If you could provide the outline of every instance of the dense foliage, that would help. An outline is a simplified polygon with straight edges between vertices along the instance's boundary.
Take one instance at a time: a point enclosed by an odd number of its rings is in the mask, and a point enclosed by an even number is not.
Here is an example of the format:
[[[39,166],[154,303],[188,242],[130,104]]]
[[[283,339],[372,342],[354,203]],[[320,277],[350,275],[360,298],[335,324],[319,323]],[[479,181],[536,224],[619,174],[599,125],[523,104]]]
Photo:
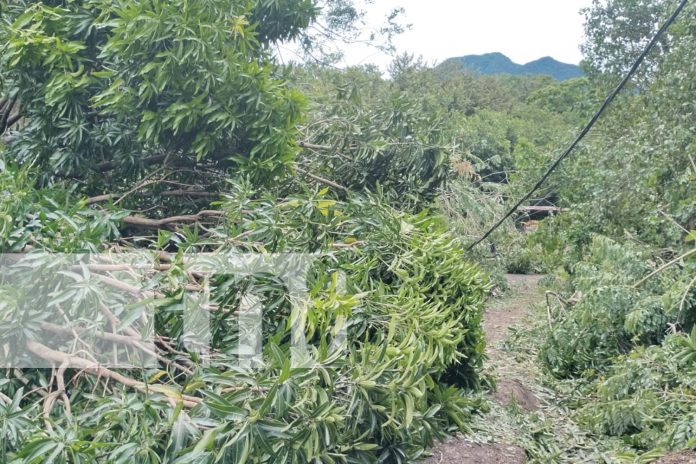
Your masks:
[[[596,2],[586,12],[585,77],[558,82],[547,76],[478,75],[449,62],[432,69],[407,54],[394,58],[387,78],[371,65],[340,70],[318,64],[283,66],[275,46],[292,42],[321,61],[332,58],[331,37],[359,38],[364,9],[346,0],[151,0],[7,1],[0,7],[0,193],[0,250],[19,254],[35,265],[30,291],[12,285],[19,271],[5,268],[0,280],[0,335],[7,344],[23,347],[52,367],[5,369],[0,372],[1,461],[17,464],[84,462],[255,462],[415,462],[435,441],[456,430],[468,431],[474,415],[487,407],[477,392],[493,383],[483,372],[482,304],[492,288],[504,289],[503,272],[548,272],[553,275],[547,315],[534,330],[533,348],[552,388],[565,393],[584,436],[605,439],[621,458],[646,460],[667,449],[696,448],[696,251],[695,73],[696,9],[690,4],[624,94],[528,204],[564,208],[546,219],[533,212],[520,212],[471,253],[465,248],[527,191],[597,106],[675,2],[639,0]],[[195,253],[213,259],[241,253],[270,257],[292,252],[308,255],[306,311],[297,311],[288,283],[264,269],[209,275],[186,267]],[[104,338],[127,346],[128,351],[154,356],[155,365],[141,370],[92,365],[79,347]],[[52,253],[150,253],[154,266],[136,278],[132,266],[76,265],[57,273]],[[519,423],[535,429],[525,446],[531,459],[559,459],[564,452],[546,418],[533,416]],[[189,301],[208,294],[204,320],[210,333],[210,352],[195,349],[187,323]],[[148,348],[138,326],[148,305],[153,308],[149,323],[157,342]],[[249,335],[243,319],[261,314],[260,340]],[[381,33],[388,36],[400,30],[395,9]],[[306,357],[293,364],[298,334],[305,340]],[[137,295],[137,303],[126,304],[115,289]],[[62,343],[62,353],[48,347],[49,340]],[[260,357],[247,356],[261,345]]]
[[[332,20],[346,28],[358,15],[349,2],[273,1],[87,1],[11,3],[0,9],[2,108],[0,250],[19,253],[19,265],[4,268],[0,289],[1,336],[8,346],[20,347],[41,364],[3,369],[0,375],[1,461],[21,464],[83,462],[274,462],[413,462],[446,433],[467,429],[470,415],[484,407],[476,392],[489,381],[483,374],[482,304],[490,285],[485,274],[464,259],[463,242],[446,230],[446,222],[430,210],[452,172],[441,120],[426,113],[415,95],[400,97],[381,77],[365,73],[363,79],[374,81],[374,93],[362,101],[351,88],[349,77],[317,68],[291,71],[278,65],[270,51],[279,41],[312,40],[309,25]],[[221,259],[239,253],[268,257],[297,252],[310,257],[305,311],[298,310],[289,284],[264,268],[234,273],[207,273],[187,267],[192,256]],[[154,357],[155,365],[139,369],[92,363],[96,355],[83,348],[108,341],[122,345],[131,360],[143,355]],[[152,266],[137,274],[135,264],[76,263],[63,270],[58,263],[85,252],[155,256]],[[189,326],[191,301],[204,297],[204,329]],[[261,339],[251,338],[242,320],[256,316],[261,305]],[[199,330],[210,332],[208,351],[193,345]],[[304,340],[305,357],[295,358],[298,337]],[[247,359],[255,347],[262,347],[261,356]],[[128,303],[124,291],[137,299]]]
[[[560,62],[548,56],[538,59],[522,65],[514,62],[501,53],[488,53],[481,55],[470,55],[454,58],[450,58],[442,63],[442,66],[457,65],[465,69],[479,73],[489,75],[503,74],[516,75],[544,75],[553,77],[554,79],[563,80],[577,78],[583,76],[583,71],[577,65]]]
[[[326,199],[325,194],[287,198],[281,204],[272,199],[248,200],[250,191],[236,191],[225,200],[223,208],[229,216],[214,228],[218,237],[245,236],[228,249],[220,239],[217,253],[264,249],[270,252],[327,250],[310,270],[310,307],[305,321],[313,368],[290,365],[290,318],[294,317],[281,283],[261,271],[239,279],[215,279],[210,298],[217,308],[210,321],[213,354],[206,363],[186,362],[186,376],[176,364],[129,374],[148,379],[147,390],[63,369],[52,373],[42,370],[5,371],[2,389],[8,400],[3,453],[7,462],[309,462],[316,459],[325,462],[401,462],[413,459],[453,424],[464,429],[467,417],[480,403],[455,386],[477,387],[483,347],[480,330],[481,306],[486,284],[478,270],[456,258],[462,249],[427,216],[410,216],[369,200],[341,203]],[[182,324],[185,287],[194,283],[184,270],[184,263],[176,261],[163,276],[154,273],[145,287],[164,294],[157,302],[155,332],[172,340],[172,354],[186,349]],[[244,295],[257,295],[264,303],[263,366],[253,370],[237,367],[239,343],[246,343],[235,313]],[[3,287],[3,337],[8,342],[21,322],[15,318],[35,318],[43,312],[33,298],[42,298],[40,291],[12,298],[10,288]],[[55,376],[71,384],[69,398],[51,408],[41,396],[53,393]],[[79,225],[72,240],[91,240],[95,229]],[[190,239],[179,246],[187,251],[212,244],[210,238],[199,244]],[[130,321],[130,309],[114,304],[115,317]],[[347,329],[345,345],[333,343],[339,329]],[[66,294],[86,284],[80,280],[64,288]],[[16,311],[17,307],[35,307],[37,314]],[[104,292],[94,281],[91,292]],[[91,275],[86,268],[83,277],[89,285]],[[336,283],[343,274],[343,288]]]
[[[551,375],[574,383],[581,394],[593,399],[589,402],[576,398],[580,421],[593,432],[620,437],[647,460],[655,451],[696,447],[696,426],[693,391],[696,380],[693,352],[694,326],[696,319],[696,267],[694,243],[696,224],[696,164],[694,160],[693,62],[696,18],[693,5],[689,5],[642,69],[633,90],[624,94],[597,130],[557,174],[557,192],[561,203],[573,210],[543,224],[533,240],[542,247],[547,265],[558,270],[560,289],[567,295],[553,311],[553,328],[541,346],[540,359]],[[588,39],[584,49],[592,84],[601,89],[616,81],[672,8],[675,2],[639,2],[619,0],[595,4],[586,13]]]

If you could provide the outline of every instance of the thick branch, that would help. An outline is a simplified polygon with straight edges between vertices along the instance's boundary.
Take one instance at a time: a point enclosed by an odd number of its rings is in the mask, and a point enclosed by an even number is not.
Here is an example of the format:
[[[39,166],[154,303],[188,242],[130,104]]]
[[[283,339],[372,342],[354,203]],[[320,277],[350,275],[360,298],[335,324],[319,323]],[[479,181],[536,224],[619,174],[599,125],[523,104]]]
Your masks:
[[[5,126],[5,130],[11,128],[16,122],[20,120],[22,116],[20,115],[22,114],[18,113],[8,119]]]
[[[206,217],[222,217],[225,212],[213,210],[204,210],[194,215],[185,215],[175,216],[159,219],[153,219],[135,216],[128,216],[123,218],[123,223],[137,227],[150,228],[158,229],[171,224],[180,223],[188,223],[197,222]]]
[[[324,145],[319,145],[306,142],[302,141],[298,141],[300,142],[297,142],[298,147],[311,149],[320,150],[330,150],[333,148],[332,147]]]
[[[103,194],[105,195],[100,195],[88,198],[86,203],[89,205],[105,201],[110,201],[110,200],[119,198],[121,196],[118,194]]]
[[[15,94],[8,104],[6,104],[3,110],[0,114],[0,133],[4,132],[11,124],[8,124],[9,118],[11,113],[14,108],[18,98],[18,93]]]
[[[140,391],[145,393],[152,392],[161,393],[170,399],[183,402],[184,406],[189,407],[193,407],[201,403],[201,399],[196,397],[180,394],[162,385],[151,385],[141,382],[99,365],[91,361],[54,350],[40,343],[31,340],[27,340],[26,345],[29,351],[45,360],[53,362],[59,365],[68,365],[82,369],[91,374],[113,380],[126,386]]]
[[[126,292],[139,297],[143,296],[148,298],[157,297],[162,297],[163,295],[159,293],[147,290],[144,290],[140,288],[110,277],[99,274],[93,274],[104,283],[112,287]]]
[[[122,335],[103,331],[94,331],[93,334],[98,338],[102,340],[134,347],[159,360],[168,365],[176,368],[190,375],[192,374],[192,371],[186,367],[181,365],[162,356],[148,346],[148,342],[142,339],[139,335],[133,336]],[[74,331],[80,334],[82,333],[89,332],[89,329],[82,327],[67,328],[62,326],[42,321],[41,326],[42,330],[46,330],[57,334],[66,335],[72,335]],[[150,343],[154,346],[154,342]]]
[[[209,198],[218,197],[220,194],[210,192],[179,189],[175,190],[165,191],[158,194],[165,197],[170,196],[175,196],[173,197],[183,196],[203,198]]]
[[[306,176],[314,180],[334,188],[343,191],[347,193],[351,191],[349,189],[339,184],[332,181],[310,173],[302,168],[296,166],[296,170]]]
[[[219,197],[220,194],[211,192],[180,189],[165,191],[157,194],[163,197],[183,197],[206,198],[212,198]],[[117,200],[123,196],[120,194],[102,194],[104,195],[99,195],[88,198],[86,203],[89,205],[112,200]]]

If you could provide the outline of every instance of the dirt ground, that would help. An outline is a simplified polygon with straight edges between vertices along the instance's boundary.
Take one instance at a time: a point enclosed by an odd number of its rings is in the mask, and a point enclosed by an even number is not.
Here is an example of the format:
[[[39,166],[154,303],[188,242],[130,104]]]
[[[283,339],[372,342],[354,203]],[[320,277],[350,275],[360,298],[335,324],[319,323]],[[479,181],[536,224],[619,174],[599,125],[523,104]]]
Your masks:
[[[676,453],[671,453],[664,456],[655,462],[655,464],[696,464],[696,451],[683,451]]]
[[[516,446],[491,443],[481,444],[472,443],[464,440],[453,438],[442,444],[434,451],[434,455],[425,463],[432,464],[436,464],[440,463],[445,464],[501,464],[524,463],[526,458],[524,450]]]
[[[539,301],[541,297],[537,290],[537,284],[541,276],[507,275],[508,281],[511,288],[510,297],[500,301],[486,309],[484,317],[484,327],[487,343],[487,367],[492,369],[496,378],[497,388],[492,394],[493,398],[504,406],[513,402],[521,409],[528,412],[538,409],[540,402],[528,386],[524,385],[522,380],[526,377],[523,368],[516,369],[515,365],[511,365],[508,357],[496,346],[507,337],[508,329],[521,323],[528,312],[530,305]],[[521,464],[527,460],[523,449],[515,445],[503,443],[474,443],[462,438],[454,437],[432,449],[433,455],[424,464]],[[665,461],[664,464],[670,464],[678,461]]]

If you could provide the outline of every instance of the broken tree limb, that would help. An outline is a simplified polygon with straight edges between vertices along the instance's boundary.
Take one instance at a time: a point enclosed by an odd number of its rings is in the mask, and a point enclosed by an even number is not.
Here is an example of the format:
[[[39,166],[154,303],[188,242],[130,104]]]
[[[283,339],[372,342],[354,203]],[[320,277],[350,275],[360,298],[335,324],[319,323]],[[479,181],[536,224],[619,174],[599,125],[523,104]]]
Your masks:
[[[324,145],[319,145],[306,142],[302,141],[298,141],[297,143],[298,147],[303,148],[305,148],[317,150],[330,150],[333,148],[332,147]]]
[[[105,195],[100,195],[88,198],[86,202],[87,205],[89,205],[105,201],[109,201],[113,199],[117,199],[121,196],[118,194],[103,194]]]
[[[299,172],[305,176],[310,178],[316,181],[337,189],[348,193],[351,191],[349,189],[337,183],[332,181],[313,174],[301,168],[296,166],[295,169]]]
[[[168,225],[178,223],[188,223],[197,222],[206,217],[216,217],[218,218],[224,216],[224,212],[215,210],[204,210],[194,215],[187,215],[175,216],[159,219],[153,219],[136,216],[126,216],[121,220],[126,224],[138,227],[149,228],[161,228]]]
[[[81,327],[66,328],[59,325],[46,322],[41,322],[41,329],[58,334],[65,335],[72,335],[73,331],[81,334],[86,332],[90,332],[99,339],[114,343],[130,346],[138,349],[169,366],[179,369],[189,375],[193,373],[190,369],[159,354],[148,346],[148,342],[137,336],[122,335],[114,333],[99,330],[91,331],[87,328]],[[150,343],[154,346],[154,340]]]
[[[203,191],[196,191],[190,190],[179,189],[175,190],[165,191],[158,194],[164,196],[184,197],[209,198],[219,197],[221,195],[216,193]]]
[[[164,191],[156,194],[163,197],[181,197],[204,198],[215,198],[220,196],[220,194],[211,192],[180,189],[176,189],[174,190]],[[90,205],[106,201],[121,199],[122,194],[104,194],[87,198],[86,204]]]
[[[669,262],[661,266],[657,269],[636,283],[631,287],[635,289],[639,287],[648,280],[655,275],[661,272],[669,267],[690,256],[696,253],[696,248],[695,248],[675,258]]]
[[[150,298],[156,297],[160,298],[164,296],[160,293],[142,289],[140,288],[110,277],[101,274],[95,273],[94,275],[100,280],[104,283],[112,287],[126,292],[139,297],[143,297]]]
[[[153,392],[162,394],[171,400],[182,401],[184,406],[189,407],[194,407],[202,402],[200,398],[179,393],[174,390],[163,385],[154,385],[141,382],[87,360],[58,351],[52,349],[36,341],[26,340],[26,346],[29,351],[45,360],[50,361],[59,365],[68,365],[83,369],[85,372],[115,381],[125,386],[135,389],[144,393]]]

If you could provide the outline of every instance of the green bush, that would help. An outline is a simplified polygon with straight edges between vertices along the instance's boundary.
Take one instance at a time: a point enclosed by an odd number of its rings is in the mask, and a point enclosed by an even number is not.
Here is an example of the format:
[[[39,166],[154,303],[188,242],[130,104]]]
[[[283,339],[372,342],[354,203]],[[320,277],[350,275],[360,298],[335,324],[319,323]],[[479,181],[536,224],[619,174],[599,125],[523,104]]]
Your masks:
[[[600,433],[622,437],[634,447],[645,450],[657,448],[668,449],[695,448],[696,444],[696,372],[693,365],[696,360],[696,330],[689,334],[676,334],[668,336],[662,344],[645,348],[641,347],[618,359],[605,378],[598,382],[596,389],[597,400],[581,410],[581,420],[589,427]]]
[[[559,378],[587,375],[591,376],[611,365],[615,356],[629,352],[635,345],[647,345],[661,343],[669,324],[678,324],[690,328],[690,310],[684,310],[680,297],[688,290],[686,276],[673,269],[669,269],[638,287],[634,286],[653,269],[650,262],[652,258],[649,248],[629,243],[622,244],[602,236],[595,236],[589,246],[586,258],[574,266],[571,283],[573,291],[581,295],[579,302],[562,313],[543,345],[540,354],[540,359],[549,371]]]
[[[0,386],[8,401],[3,407],[6,437],[1,449],[5,462],[24,464],[39,462],[174,462],[178,463],[249,462],[410,462],[421,456],[425,448],[454,428],[466,429],[468,416],[483,405],[474,393],[479,385],[484,343],[481,326],[483,300],[488,290],[486,277],[463,259],[463,247],[432,216],[401,213],[370,198],[337,203],[324,192],[287,198],[279,202],[269,199],[250,200],[250,192],[237,188],[221,205],[226,217],[205,240],[181,240],[178,234],[160,232],[159,245],[177,242],[180,250],[190,252],[216,248],[221,252],[321,252],[309,273],[310,303],[304,326],[312,362],[307,368],[290,366],[290,321],[297,316],[289,305],[283,284],[261,272],[240,280],[223,276],[214,282],[211,299],[219,308],[210,316],[215,354],[206,364],[191,355],[190,375],[161,363],[160,368],[142,371],[119,370],[120,374],[144,381],[144,390],[70,369],[60,374],[69,386],[69,401],[57,401],[48,407],[41,393],[54,388],[54,377],[44,370],[3,371]],[[242,337],[233,314],[243,293],[258,293],[264,305],[263,365],[254,371],[235,366],[237,343]],[[189,275],[177,263],[163,275],[155,275],[147,285],[167,296],[157,302],[156,333],[174,340],[177,351],[184,351],[181,300]],[[4,335],[18,322],[8,303],[1,307]],[[347,328],[346,344],[333,344],[340,328]],[[212,236],[241,237],[226,245],[226,239],[212,240]],[[23,295],[28,304],[35,294]]]

